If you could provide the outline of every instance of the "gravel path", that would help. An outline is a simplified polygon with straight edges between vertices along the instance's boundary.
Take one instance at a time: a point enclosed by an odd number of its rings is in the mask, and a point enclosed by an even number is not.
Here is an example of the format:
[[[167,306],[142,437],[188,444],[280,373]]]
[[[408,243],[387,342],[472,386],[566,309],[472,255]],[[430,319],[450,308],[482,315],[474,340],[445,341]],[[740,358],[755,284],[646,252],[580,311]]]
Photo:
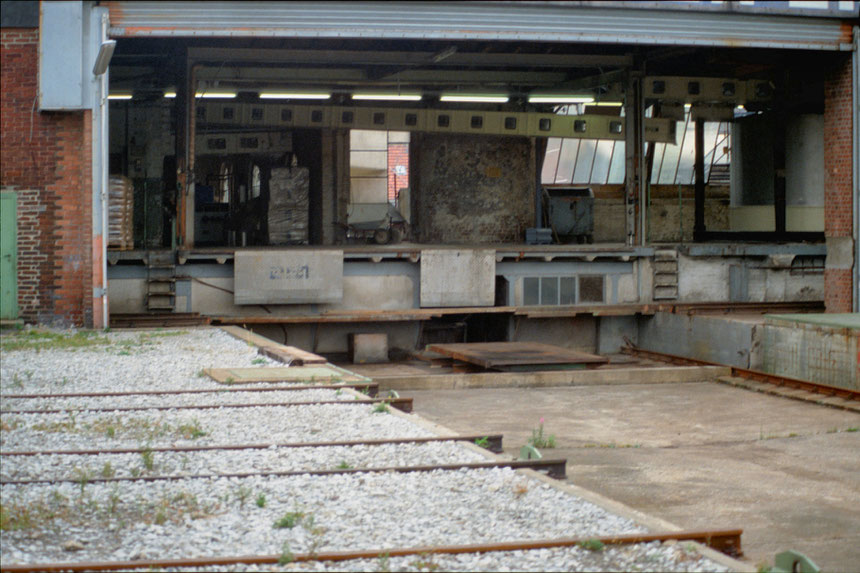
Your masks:
[[[1,479],[72,479],[76,482],[2,486],[3,528],[0,544],[4,564],[295,553],[495,542],[577,536],[588,537],[646,531],[642,526],[524,474],[504,469],[279,477],[191,478],[154,482],[89,482],[92,478],[209,474],[461,463],[484,460],[475,450],[454,442],[420,444],[284,448],[124,454],[4,456]],[[25,332],[20,351],[4,335],[0,385],[3,394],[50,394],[192,389],[224,390],[211,394],[160,396],[4,399],[0,448],[4,453],[29,450],[106,449],[425,437],[435,435],[414,416],[375,411],[375,406],[353,403],[361,395],[350,389],[236,393],[199,374],[204,368],[284,366],[258,355],[255,348],[214,328],[177,331],[127,332],[87,335],[64,333],[58,338]],[[555,570],[607,570],[724,571],[723,567],[701,557],[686,544],[653,543],[591,551],[581,548],[450,556],[415,557],[285,565],[285,570],[447,570],[458,571]],[[10,409],[43,409],[177,406],[193,404],[219,405],[217,409],[80,412],[13,414]],[[229,404],[310,401],[337,400],[344,404],[231,408]],[[273,570],[269,567],[234,567],[238,570]]]

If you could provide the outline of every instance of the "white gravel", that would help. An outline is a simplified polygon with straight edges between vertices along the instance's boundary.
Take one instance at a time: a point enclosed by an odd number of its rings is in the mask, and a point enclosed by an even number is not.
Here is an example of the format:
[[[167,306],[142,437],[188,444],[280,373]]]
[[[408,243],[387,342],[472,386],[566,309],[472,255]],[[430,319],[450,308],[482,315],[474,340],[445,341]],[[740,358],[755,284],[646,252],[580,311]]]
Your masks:
[[[495,542],[642,532],[644,527],[511,469],[279,477],[193,478],[153,482],[89,483],[89,479],[105,476],[182,475],[370,467],[480,461],[477,452],[455,443],[189,452],[140,454],[4,456],[1,479],[74,479],[78,482],[0,486],[4,513],[0,549],[4,564],[175,558],[368,549]],[[76,349],[11,350],[4,335],[0,385],[3,394],[37,394],[119,392],[146,390],[215,389],[224,392],[153,397],[3,399],[1,451],[105,449],[422,437],[434,435],[413,417],[374,412],[373,406],[356,404],[352,390],[236,393],[199,374],[205,368],[284,366],[259,356],[255,348],[216,329],[193,329],[180,331],[110,332],[95,344]],[[581,548],[286,565],[286,570],[422,570],[483,571],[607,570],[724,571],[721,566],[701,558],[685,544],[642,544],[592,552]],[[8,414],[9,409],[27,409],[179,405],[216,404],[218,409]],[[342,405],[232,407],[228,404],[342,399]],[[291,514],[295,521],[293,528],[273,526]],[[237,570],[269,570],[273,567],[233,567]]]

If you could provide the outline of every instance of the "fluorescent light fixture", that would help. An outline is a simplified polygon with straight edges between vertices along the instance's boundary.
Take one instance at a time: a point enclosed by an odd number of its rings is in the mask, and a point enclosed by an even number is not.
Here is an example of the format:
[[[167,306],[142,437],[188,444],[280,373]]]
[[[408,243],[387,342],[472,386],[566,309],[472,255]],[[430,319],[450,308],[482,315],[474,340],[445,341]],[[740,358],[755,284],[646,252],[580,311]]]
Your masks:
[[[509,96],[502,94],[455,93],[443,93],[440,98],[440,101],[445,102],[463,102],[486,103],[505,103],[509,101]]]
[[[260,99],[299,99],[322,100],[326,100],[330,98],[332,94],[321,92],[297,92],[262,92],[258,95]]]
[[[214,91],[210,92],[206,91],[207,92],[196,92],[196,97],[206,99],[230,99],[238,97],[236,92],[218,92]]]
[[[168,90],[164,92],[164,98],[172,99],[177,97],[177,94],[175,90]]]
[[[565,94],[531,94],[528,98],[529,103],[590,103],[594,102],[594,98],[590,96],[586,96]]]
[[[741,112],[745,112],[746,110],[745,106],[743,105],[738,105],[735,109],[735,111]]]
[[[118,93],[114,94],[109,94],[108,97],[109,100],[129,100],[133,99],[133,94],[127,94]]]
[[[106,72],[115,49],[116,45],[116,40],[108,40],[101,42],[99,49],[93,68],[93,74],[98,76],[102,75]]]
[[[688,111],[691,109],[692,105],[691,103],[685,103],[684,105],[684,109]]]
[[[623,107],[623,103],[621,102],[611,102],[607,101],[609,102],[596,102],[592,105],[594,105],[602,107]]]
[[[351,98],[354,100],[365,100],[388,101],[420,101],[422,97],[421,93],[373,92],[358,92],[352,94]]]

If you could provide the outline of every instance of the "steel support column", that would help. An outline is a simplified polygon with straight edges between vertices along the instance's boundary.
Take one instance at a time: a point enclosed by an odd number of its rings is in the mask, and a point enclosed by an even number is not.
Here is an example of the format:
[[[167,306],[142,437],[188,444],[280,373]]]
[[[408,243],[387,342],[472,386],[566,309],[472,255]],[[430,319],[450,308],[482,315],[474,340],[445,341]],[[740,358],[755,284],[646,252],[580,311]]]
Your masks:
[[[644,216],[642,195],[644,188],[642,180],[643,142],[643,123],[644,115],[642,93],[642,73],[633,71],[629,73],[625,93],[625,189],[626,243],[629,247],[637,243],[644,244]]]
[[[695,199],[694,222],[694,241],[698,242],[705,240],[704,236],[706,231],[705,220],[705,186],[704,163],[704,119],[695,119],[695,158],[694,162],[695,180]]]

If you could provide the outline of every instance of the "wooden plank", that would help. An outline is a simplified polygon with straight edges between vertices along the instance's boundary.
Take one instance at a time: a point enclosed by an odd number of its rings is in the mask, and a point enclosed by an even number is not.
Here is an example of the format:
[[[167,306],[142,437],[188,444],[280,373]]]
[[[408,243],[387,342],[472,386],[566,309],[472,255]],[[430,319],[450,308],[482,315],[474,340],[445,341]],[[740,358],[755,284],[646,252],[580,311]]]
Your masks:
[[[316,364],[326,364],[328,361],[323,357],[291,346],[277,345],[271,345],[267,346],[263,346],[258,349],[259,354],[290,365],[298,366]]]
[[[489,343],[432,344],[428,346],[428,350],[451,357],[455,359],[488,368],[496,368],[508,366],[528,365],[565,364],[601,364],[610,361],[605,357],[550,345],[530,342],[496,342]]]
[[[347,383],[370,382],[370,379],[329,364],[318,365],[280,367],[248,368],[214,368],[204,369],[204,373],[217,382],[224,384],[240,384],[262,382],[274,382],[331,383],[335,381]]]

